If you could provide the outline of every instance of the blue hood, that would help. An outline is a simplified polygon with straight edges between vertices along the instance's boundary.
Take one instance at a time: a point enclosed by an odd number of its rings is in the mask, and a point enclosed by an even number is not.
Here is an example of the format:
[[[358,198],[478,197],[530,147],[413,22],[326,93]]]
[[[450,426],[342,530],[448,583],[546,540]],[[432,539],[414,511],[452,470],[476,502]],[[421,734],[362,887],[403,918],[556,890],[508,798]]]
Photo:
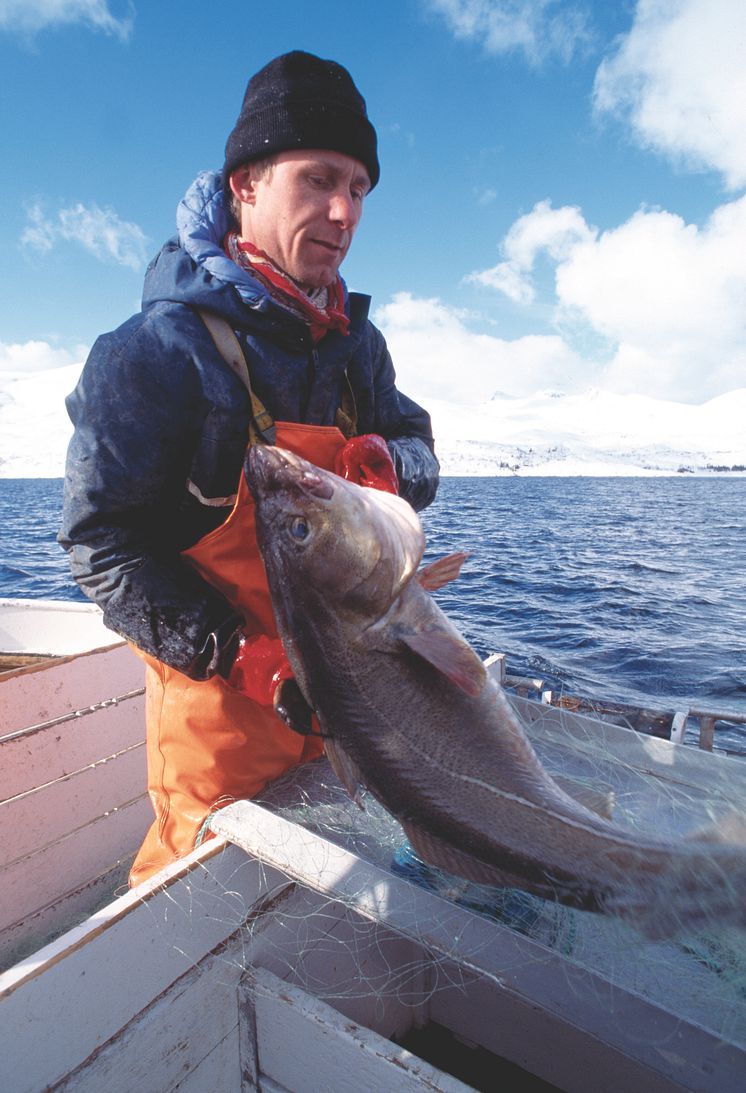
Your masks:
[[[143,297],[143,310],[156,302],[169,301],[203,307],[222,314],[240,327],[247,306],[254,313],[274,313],[277,306],[261,283],[227,257],[223,249],[223,239],[234,223],[226,204],[221,174],[210,170],[199,175],[178,205],[176,219],[178,235],[167,242],[146,270]],[[287,313],[282,308],[285,322]]]

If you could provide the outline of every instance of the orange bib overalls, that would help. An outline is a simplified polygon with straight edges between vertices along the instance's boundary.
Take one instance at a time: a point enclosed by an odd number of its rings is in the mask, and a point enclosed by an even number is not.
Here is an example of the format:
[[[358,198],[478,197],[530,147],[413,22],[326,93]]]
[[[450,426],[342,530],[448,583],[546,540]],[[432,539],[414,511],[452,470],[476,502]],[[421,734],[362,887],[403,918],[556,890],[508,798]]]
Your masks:
[[[324,750],[319,737],[303,737],[287,727],[269,708],[260,706],[228,685],[217,675],[206,681],[195,681],[138,650],[146,663],[146,709],[148,788],[156,817],[132,866],[130,884],[135,885],[179,857],[191,852],[209,814],[236,799],[255,797],[270,782],[295,765],[318,757]],[[254,501],[241,473],[236,502],[226,521],[181,555],[247,619],[251,630],[277,637],[266,576],[256,540]],[[275,443],[330,471],[336,454],[347,441],[340,428],[277,422]]]

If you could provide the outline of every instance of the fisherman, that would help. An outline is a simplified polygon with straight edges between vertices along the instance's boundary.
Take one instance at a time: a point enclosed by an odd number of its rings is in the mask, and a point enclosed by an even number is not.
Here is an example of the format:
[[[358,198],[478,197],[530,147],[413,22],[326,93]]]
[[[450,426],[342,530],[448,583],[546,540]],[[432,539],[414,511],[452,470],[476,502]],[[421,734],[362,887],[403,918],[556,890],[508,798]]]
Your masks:
[[[127,639],[145,660],[148,782],[156,817],[133,865],[129,883],[136,884],[196,846],[211,812],[237,798],[251,798],[293,765],[321,755],[320,737],[293,732],[274,712],[275,692],[292,674],[275,625],[265,574],[255,540],[253,504],[242,471],[248,443],[273,443],[360,484],[398,492],[419,511],[434,499],[439,472],[428,414],[395,387],[395,372],[382,335],[368,319],[369,298],[348,291],[338,272],[360,221],[364,200],[380,179],[376,136],[363,99],[345,67],[298,50],[274,59],[250,79],[237,123],[228,137],[223,171],[200,174],[177,209],[178,237],[168,241],[146,270],[142,311],[97,340],[67,406],[75,428],[68,453],[60,544],[69,552],[73,575],[83,591],[103,608],[106,624]]]

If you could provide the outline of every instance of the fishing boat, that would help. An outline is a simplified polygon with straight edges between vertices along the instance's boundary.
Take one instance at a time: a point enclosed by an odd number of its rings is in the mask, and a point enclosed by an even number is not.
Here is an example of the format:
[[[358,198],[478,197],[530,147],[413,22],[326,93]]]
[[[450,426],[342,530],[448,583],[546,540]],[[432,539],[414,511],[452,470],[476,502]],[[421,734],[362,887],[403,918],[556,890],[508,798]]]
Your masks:
[[[144,668],[122,639],[104,626],[101,610],[92,604],[66,601],[0,600],[0,892],[0,955],[5,965],[39,947],[42,941],[77,923],[126,882],[128,865],[152,815],[145,787],[144,720]]]
[[[93,603],[65,600],[0,599],[0,671],[5,672],[48,662],[55,659],[121,643],[121,639],[104,625],[102,611]]]
[[[717,931],[667,942],[650,942],[619,922],[563,908],[512,890],[484,890],[430,870],[414,858],[398,826],[371,800],[362,812],[342,791],[324,760],[293,771],[258,801],[236,801],[211,818],[209,836],[195,851],[134,890],[126,890],[126,871],[152,816],[145,791],[142,663],[88,605],[25,605],[0,603],[0,643],[6,669],[0,677],[1,865],[0,1088],[25,1093],[47,1090],[206,1090],[303,1090],[524,1088],[589,1091],[743,1090],[746,1079],[746,937]],[[545,766],[581,784],[612,790],[624,822],[681,837],[728,813],[746,794],[745,763],[630,729],[578,710],[551,704],[540,681],[512,681],[540,698],[514,693],[511,697]],[[492,657],[487,669],[506,683],[503,657]]]

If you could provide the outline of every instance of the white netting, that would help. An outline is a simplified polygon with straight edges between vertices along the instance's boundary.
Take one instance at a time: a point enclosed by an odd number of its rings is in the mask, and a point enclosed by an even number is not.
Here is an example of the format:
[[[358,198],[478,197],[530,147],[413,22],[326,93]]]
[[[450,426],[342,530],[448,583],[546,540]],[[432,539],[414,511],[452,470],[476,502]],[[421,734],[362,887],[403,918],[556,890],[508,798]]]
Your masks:
[[[294,980],[316,995],[325,998],[382,997],[397,989],[400,1002],[461,983],[473,973],[510,977],[520,961],[544,962],[561,958],[570,990],[587,992],[600,983],[598,1003],[607,1007],[617,987],[620,999],[629,991],[733,1043],[746,1044],[746,932],[722,926],[714,919],[695,931],[679,931],[672,940],[651,941],[621,919],[577,911],[517,890],[482,887],[429,868],[414,855],[400,827],[368,793],[363,796],[364,810],[351,801],[324,760],[295,770],[269,790],[263,802],[274,814],[323,837],[323,844],[343,847],[376,871],[373,882],[362,865],[359,873],[316,884],[332,856],[309,842],[297,880],[307,870],[308,902],[285,902],[281,910],[267,909],[268,915],[281,914],[287,945],[285,956],[276,939],[270,943],[275,966],[286,962]],[[657,833],[682,835],[732,811],[735,769],[729,760],[699,756],[662,776],[666,762],[675,766],[680,749],[636,737],[632,758],[622,771],[618,754],[611,763],[601,737],[583,742],[587,784],[616,787],[615,819],[625,826],[648,830],[653,819]],[[491,921],[534,944],[513,948],[508,963],[495,971],[460,934],[449,939],[419,919],[423,909],[416,892],[423,889]],[[411,882],[411,907],[398,889],[396,913],[377,915],[376,906],[386,905],[378,870]],[[338,982],[329,971],[342,945],[364,971],[352,982]],[[543,760],[552,773],[560,773],[568,751],[552,740],[541,749]],[[423,945],[411,949],[411,959],[390,943],[392,931]],[[246,943],[252,947],[258,923],[267,924],[260,915],[247,925]],[[675,918],[678,893],[671,891],[668,913]],[[705,787],[701,767],[705,758],[710,764]],[[578,967],[594,974],[589,978],[576,977]],[[340,905],[350,910],[340,928]],[[267,861],[278,861],[267,845]],[[318,925],[327,916],[328,932]],[[578,778],[579,766],[573,762],[573,776]],[[373,949],[380,959],[369,959]]]

